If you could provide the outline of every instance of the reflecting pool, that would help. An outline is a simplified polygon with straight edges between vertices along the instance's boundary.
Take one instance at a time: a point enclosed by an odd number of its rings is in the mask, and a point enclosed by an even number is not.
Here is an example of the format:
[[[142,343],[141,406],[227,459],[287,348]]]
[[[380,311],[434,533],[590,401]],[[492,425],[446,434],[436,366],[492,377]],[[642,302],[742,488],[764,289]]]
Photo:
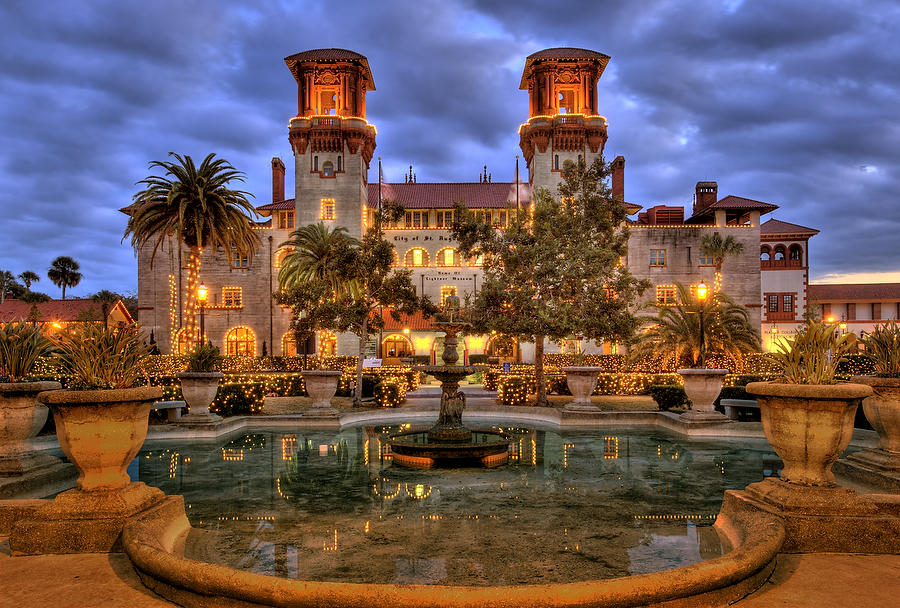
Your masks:
[[[348,427],[338,432],[252,432],[214,443],[148,444],[130,468],[131,477],[184,497],[188,516],[196,530],[187,541],[187,557],[275,576],[324,581],[474,585],[564,582],[613,577],[679,567],[720,555],[726,548],[712,526],[725,489],[737,489],[775,473],[782,465],[764,440],[692,440],[657,429],[559,431],[536,428],[484,427],[513,435],[508,464],[492,470],[479,468],[422,470],[394,467],[383,434],[416,429],[401,425]]]

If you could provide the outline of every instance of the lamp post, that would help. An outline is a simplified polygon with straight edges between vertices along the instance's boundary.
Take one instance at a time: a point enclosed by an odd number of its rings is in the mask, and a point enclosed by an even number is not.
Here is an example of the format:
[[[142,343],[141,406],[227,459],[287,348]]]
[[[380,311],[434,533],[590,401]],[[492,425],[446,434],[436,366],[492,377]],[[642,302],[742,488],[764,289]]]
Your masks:
[[[708,294],[708,288],[704,281],[697,286],[696,294],[700,305],[699,308],[699,328],[700,332],[699,343],[699,364],[700,368],[705,368],[705,338],[704,315],[705,304]]]
[[[201,344],[205,344],[205,303],[208,297],[208,289],[202,282],[197,289],[197,295],[199,304],[200,324],[200,340]]]

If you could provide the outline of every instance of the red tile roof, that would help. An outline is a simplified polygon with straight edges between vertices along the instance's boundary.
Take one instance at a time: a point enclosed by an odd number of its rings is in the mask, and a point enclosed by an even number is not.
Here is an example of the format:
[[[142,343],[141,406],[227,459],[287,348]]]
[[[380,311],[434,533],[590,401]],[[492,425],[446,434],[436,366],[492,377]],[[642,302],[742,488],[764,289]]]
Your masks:
[[[766,212],[778,209],[777,205],[769,203],[732,195],[729,195],[710,205],[707,209],[737,209],[758,210]]]
[[[345,49],[335,48],[329,48],[325,49],[316,49],[304,51],[287,57],[284,60],[290,70],[297,80],[298,76],[297,64],[303,62],[318,62],[349,61],[358,63],[363,67],[364,73],[367,80],[368,90],[375,90],[374,81],[366,57],[356,52]]]
[[[402,331],[403,329],[418,330],[432,330],[432,319],[425,319],[420,312],[410,315],[401,315],[401,321],[395,321],[391,316],[389,311],[385,310],[382,313],[382,317],[385,321],[384,331]]]
[[[520,85],[521,90],[527,89],[528,85],[528,80],[534,63],[546,60],[592,60],[599,63],[599,70],[598,77],[600,76],[611,58],[608,55],[587,49],[567,47],[559,47],[541,50],[529,55],[526,60]]]
[[[102,315],[102,305],[90,299],[51,300],[47,302],[34,304],[11,298],[7,298],[0,306],[0,323],[28,320],[32,308],[35,304],[40,314],[39,321],[44,322],[69,322],[82,321],[93,316],[99,320]],[[116,304],[110,307],[110,314],[114,308],[120,307],[127,319],[132,319],[120,299]]]
[[[398,203],[407,209],[438,208],[451,208],[460,200],[469,208],[497,208],[514,207],[516,203],[516,188],[514,182],[472,183],[381,183],[381,200],[391,200]],[[377,182],[368,184],[368,206],[375,209],[378,203],[379,189]],[[523,205],[531,201],[530,187],[526,184],[519,183],[519,202]]]
[[[834,301],[841,302],[876,301],[900,301],[900,283],[883,283],[879,284],[809,284],[808,289],[808,299],[822,302]]]
[[[760,232],[762,236],[771,235],[777,235],[779,236],[788,235],[814,236],[820,232],[818,230],[778,220],[772,218],[761,224],[760,228]]]
[[[262,215],[266,215],[266,212],[269,212],[277,210],[290,210],[295,208],[295,198],[283,200],[256,207],[256,211]]]

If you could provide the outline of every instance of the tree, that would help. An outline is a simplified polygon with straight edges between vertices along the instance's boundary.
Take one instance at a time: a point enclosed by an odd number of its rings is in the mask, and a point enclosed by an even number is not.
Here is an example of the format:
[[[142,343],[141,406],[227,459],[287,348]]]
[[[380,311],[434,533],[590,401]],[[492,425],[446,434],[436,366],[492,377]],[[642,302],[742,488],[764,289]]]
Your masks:
[[[10,271],[0,270],[0,305],[4,302],[7,294],[16,283],[14,275]]]
[[[735,257],[742,254],[744,248],[743,244],[730,235],[723,239],[719,231],[712,234],[707,234],[703,235],[700,245],[701,253],[706,257],[712,257],[715,268],[715,278],[713,291],[714,295],[720,293],[722,286],[722,269],[724,262],[727,257]]]
[[[289,239],[278,247],[289,247],[293,250],[285,256],[278,274],[278,281],[281,289],[287,289],[313,281],[325,281],[333,290],[338,291],[348,286],[341,284],[339,274],[333,271],[333,263],[335,256],[344,244],[343,240],[349,240],[350,245],[358,245],[358,240],[347,235],[347,229],[343,227],[330,228],[320,221],[319,223],[304,226],[292,232]]]
[[[367,339],[383,328],[384,320],[378,311],[384,307],[394,319],[399,321],[402,314],[410,315],[420,310],[428,317],[437,310],[427,297],[417,297],[408,269],[392,268],[394,256],[393,245],[383,238],[380,225],[388,215],[380,211],[361,241],[348,238],[338,238],[322,270],[329,279],[323,280],[314,278],[296,283],[285,291],[276,294],[276,300],[292,308],[292,326],[297,336],[308,335],[320,329],[353,333],[359,340],[354,406],[361,406],[362,369]],[[336,289],[331,285],[354,286]]]
[[[81,266],[72,258],[68,256],[60,256],[53,260],[48,270],[47,275],[51,282],[62,290],[62,299],[65,300],[66,287],[74,287],[79,284],[83,276],[79,271]]]
[[[30,270],[26,270],[18,275],[18,278],[24,283],[26,290],[30,290],[32,283],[40,281],[40,276],[36,273]]]
[[[116,293],[106,290],[101,290],[91,296],[91,299],[101,305],[102,315],[104,326],[108,328],[108,317],[113,306],[120,300],[120,296]]]
[[[705,352],[725,354],[739,361],[746,353],[757,352],[761,349],[759,332],[750,322],[750,316],[746,308],[736,304],[724,293],[720,293],[717,298],[707,298],[703,303],[682,284],[676,282],[677,298],[675,306],[657,306],[658,314],[648,319],[648,326],[644,333],[638,336],[628,355],[634,360],[653,358],[676,367],[682,365],[697,366],[700,356],[700,311],[703,310]]]
[[[599,158],[589,168],[582,162],[566,170],[556,198],[543,188],[536,193],[532,211],[516,214],[507,229],[498,230],[482,222],[462,205],[458,205],[452,233],[465,257],[483,257],[484,276],[480,290],[469,300],[467,313],[477,333],[495,332],[535,344],[535,362],[539,406],[547,404],[543,365],[544,339],[559,340],[578,333],[591,340],[627,340],[640,323],[629,311],[629,304],[648,286],[647,282],[636,280],[620,262],[627,250],[626,207],[614,197],[608,183],[612,168]]]
[[[196,306],[196,282],[199,271],[201,251],[207,247],[222,249],[231,264],[237,256],[252,258],[259,241],[259,235],[253,230],[250,216],[256,213],[248,199],[249,193],[227,187],[234,181],[245,182],[245,173],[236,170],[224,159],[216,159],[214,153],[208,154],[197,168],[191,156],[169,153],[176,161],[150,161],[149,168],[163,171],[163,176],[151,175],[137,183],[147,187],[133,195],[133,203],[129,208],[130,215],[123,239],[131,236],[131,244],[137,251],[146,245],[152,245],[151,266],[160,247],[167,243],[171,248],[173,239],[178,251],[179,285],[179,323],[185,325],[182,297],[182,249],[188,247],[189,266],[195,271],[189,274],[189,284],[185,286],[187,293],[187,321],[188,335],[194,336],[194,310]]]

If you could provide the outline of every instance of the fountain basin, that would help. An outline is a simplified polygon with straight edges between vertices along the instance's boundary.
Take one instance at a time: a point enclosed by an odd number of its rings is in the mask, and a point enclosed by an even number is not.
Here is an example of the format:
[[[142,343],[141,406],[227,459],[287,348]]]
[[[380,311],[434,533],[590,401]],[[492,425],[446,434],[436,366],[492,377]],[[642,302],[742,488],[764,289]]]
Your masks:
[[[428,432],[411,431],[390,436],[387,443],[391,448],[394,464],[415,468],[421,468],[474,466],[495,467],[504,464],[508,461],[508,449],[511,438],[504,434],[485,431],[469,431],[470,439],[466,441],[441,441],[432,439]]]

